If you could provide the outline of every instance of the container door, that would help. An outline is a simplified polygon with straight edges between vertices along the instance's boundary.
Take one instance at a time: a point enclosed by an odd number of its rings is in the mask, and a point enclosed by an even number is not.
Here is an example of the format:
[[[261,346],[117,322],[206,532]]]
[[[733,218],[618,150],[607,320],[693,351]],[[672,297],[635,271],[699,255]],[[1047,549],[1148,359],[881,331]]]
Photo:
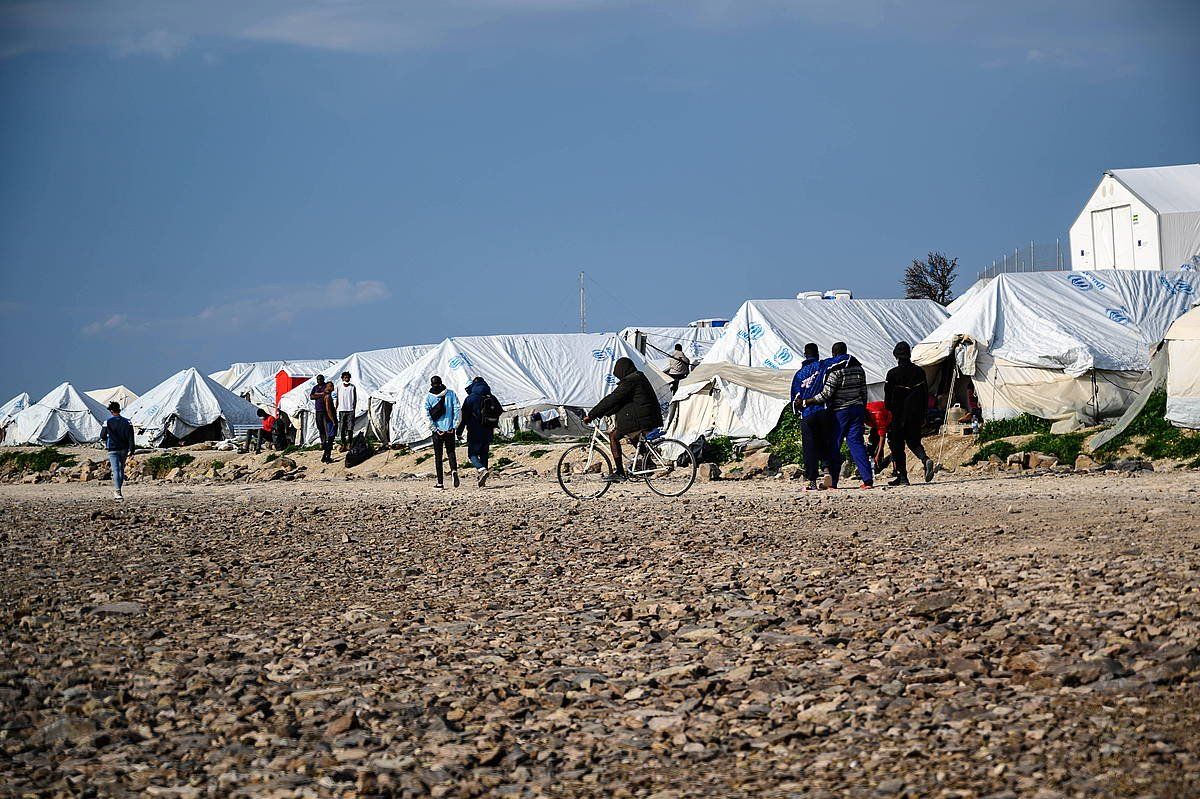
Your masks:
[[[1134,240],[1134,234],[1132,228],[1132,212],[1130,204],[1112,209],[1112,217],[1114,248],[1114,262],[1117,269],[1135,269]]]
[[[1110,269],[1115,268],[1115,256],[1113,232],[1113,213],[1111,208],[1100,211],[1093,211],[1091,215],[1094,257],[1093,268],[1098,269]]]

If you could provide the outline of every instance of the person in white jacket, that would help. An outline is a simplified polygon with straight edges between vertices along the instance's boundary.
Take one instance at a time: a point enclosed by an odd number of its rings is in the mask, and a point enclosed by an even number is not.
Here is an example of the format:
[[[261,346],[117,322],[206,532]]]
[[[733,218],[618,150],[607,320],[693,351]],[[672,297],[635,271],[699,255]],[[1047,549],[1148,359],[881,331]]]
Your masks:
[[[461,419],[461,405],[455,392],[444,385],[440,377],[435,375],[431,379],[430,388],[424,403],[426,414],[429,420],[434,450],[436,477],[435,489],[444,489],[443,474],[443,451],[445,451],[449,465],[452,481],[455,488],[460,487],[455,446],[456,431]]]
[[[341,381],[337,388],[337,409],[341,438],[340,451],[347,452],[353,431],[357,408],[357,388],[351,381],[351,373],[347,371],[341,374]]]

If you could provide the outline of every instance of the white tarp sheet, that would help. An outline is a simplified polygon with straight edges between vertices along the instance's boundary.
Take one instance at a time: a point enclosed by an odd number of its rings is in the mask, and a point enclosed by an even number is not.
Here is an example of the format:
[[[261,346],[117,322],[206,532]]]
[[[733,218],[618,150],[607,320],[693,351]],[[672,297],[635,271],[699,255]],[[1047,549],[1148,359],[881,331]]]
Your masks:
[[[0,430],[4,427],[14,418],[16,414],[28,407],[31,401],[29,394],[25,392],[21,392],[0,406]]]
[[[78,391],[68,382],[64,382],[39,400],[15,415],[6,429],[3,444],[8,445],[51,445],[61,443],[86,444],[98,441],[102,422],[110,415],[105,407]]]
[[[1200,306],[1181,316],[1171,327],[1165,336],[1168,366],[1166,380],[1167,388],[1166,419],[1176,426],[1196,429],[1200,428]]]
[[[119,385],[114,387],[87,391],[86,394],[90,397],[106,407],[111,402],[116,401],[123,410],[138,399],[138,395],[130,389],[123,385]]]
[[[620,334],[621,338],[634,347],[637,332],[643,334],[646,339],[645,359],[657,368],[665,371],[668,357],[674,350],[675,345],[681,345],[690,362],[694,364],[703,359],[715,342],[721,338],[724,332],[725,327],[668,327],[638,326],[624,328]]]
[[[227,439],[233,436],[233,426],[258,424],[257,408],[192,367],[176,373],[144,394],[124,412],[133,424],[137,443],[144,446],[160,446],[168,434],[180,441],[200,428],[220,422],[220,438]]]
[[[366,428],[367,420],[368,398],[388,381],[433,349],[433,345],[412,345],[353,353],[330,366],[322,374],[336,386],[340,383],[340,373],[347,371],[351,373],[351,380],[357,388],[357,411],[354,428],[355,434]],[[319,442],[319,431],[307,420],[311,415],[311,401],[308,395],[315,383],[315,374],[313,379],[308,380],[280,398],[280,407],[291,419],[297,431],[297,444],[310,445]]]
[[[532,334],[449,338],[374,393],[371,400],[373,423],[378,434],[385,416],[390,417],[389,430],[391,443],[415,443],[429,438],[429,426],[423,405],[431,376],[437,375],[464,400],[466,386],[478,375],[490,384],[493,395],[508,409],[545,405],[588,409],[610,392],[617,382],[611,373],[616,359],[628,356],[654,385],[665,413],[670,396],[669,382],[630,345],[614,334]]]
[[[238,396],[245,397],[251,394],[266,381],[270,381],[272,386],[270,393],[272,405],[274,401],[274,379],[279,371],[286,370],[291,374],[299,376],[316,376],[337,362],[333,359],[300,359],[296,360],[275,360],[255,362],[235,363],[226,369],[208,376]]]

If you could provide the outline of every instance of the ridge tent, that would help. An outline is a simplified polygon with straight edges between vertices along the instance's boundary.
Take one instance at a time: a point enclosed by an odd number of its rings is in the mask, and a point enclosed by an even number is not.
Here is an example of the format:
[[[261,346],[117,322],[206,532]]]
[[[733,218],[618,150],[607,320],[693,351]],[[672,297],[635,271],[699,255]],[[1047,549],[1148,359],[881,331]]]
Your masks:
[[[751,300],[744,303],[726,327],[727,334],[716,342],[699,366],[681,384],[674,400],[669,435],[690,443],[699,436],[763,437],[774,428],[789,400],[791,379],[802,363],[805,343],[816,342],[823,358],[829,357],[833,342],[844,341],[850,353],[861,362],[866,373],[870,399],[880,399],[886,371],[896,364],[891,352],[898,341],[916,342],[948,317],[944,307],[930,300],[870,299],[819,300],[815,299]]]
[[[1198,276],[1193,271],[1107,270],[1000,274],[913,349],[914,362],[928,369],[941,368],[971,378],[984,420],[1008,418],[1024,413],[1055,421],[1054,430],[1061,433],[1109,417],[1120,416],[1144,385],[1152,349],[1162,340],[1169,325],[1193,303]]]
[[[1200,267],[1200,164],[1108,170],[1070,230],[1071,262],[1074,270],[1132,269],[1174,270],[1189,266]]]
[[[615,334],[576,333],[449,337],[434,349],[370,395],[371,424],[377,435],[393,444],[411,444],[431,438],[424,402],[432,375],[436,375],[463,400],[467,386],[476,375],[484,378],[507,412],[523,417],[525,430],[529,427],[527,416],[535,410],[554,409],[569,435],[585,435],[590,432],[578,423],[578,409],[590,409],[618,383],[611,370],[619,357],[629,357],[651,382],[665,411],[670,395],[669,382],[630,345]]]
[[[116,401],[123,410],[138,399],[138,395],[128,388],[123,385],[119,385],[114,387],[102,389],[97,389],[85,392],[87,395],[101,404],[107,407],[110,402]]]
[[[660,370],[665,370],[669,356],[674,350],[675,345],[679,344],[683,346],[683,351],[693,364],[703,359],[713,345],[724,333],[725,327],[662,327],[638,326],[624,328],[619,334],[622,339],[643,353],[646,360]],[[643,337],[644,345],[639,347],[639,335]]]
[[[1166,419],[1176,426],[1195,429],[1200,428],[1200,307],[1195,307],[1177,319],[1171,326],[1165,336],[1167,359],[1167,383]]]
[[[413,345],[358,352],[347,356],[319,373],[336,384],[340,382],[341,372],[350,371],[351,379],[358,391],[358,401],[354,427],[355,434],[366,428],[368,400],[372,393],[397,374],[433,349],[433,345]],[[279,400],[279,408],[290,417],[297,431],[297,445],[310,445],[319,441],[319,432],[310,420],[312,406],[309,393],[315,384],[315,375],[286,393]]]
[[[146,446],[170,446],[233,438],[235,426],[256,426],[260,423],[256,407],[193,368],[187,368],[171,376],[141,396],[125,413],[134,426],[136,443]]]
[[[8,445],[23,445],[88,444],[98,441],[103,421],[110,415],[106,408],[91,398],[79,392],[68,382],[64,382],[35,403],[28,406],[13,417],[6,428],[3,444]]]

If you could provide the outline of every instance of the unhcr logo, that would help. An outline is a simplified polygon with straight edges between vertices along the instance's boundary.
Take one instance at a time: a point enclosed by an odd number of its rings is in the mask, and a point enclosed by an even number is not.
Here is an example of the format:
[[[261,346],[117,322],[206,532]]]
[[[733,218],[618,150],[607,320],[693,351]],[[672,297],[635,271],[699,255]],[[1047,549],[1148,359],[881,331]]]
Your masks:
[[[592,350],[592,355],[595,360],[600,361],[615,359],[615,351],[611,348],[604,348],[602,349],[596,349]]]
[[[1162,275],[1159,275],[1158,280],[1171,297],[1177,294],[1191,295],[1194,290],[1192,286],[1186,280],[1182,279],[1171,281]]]
[[[1073,274],[1068,277],[1068,281],[1079,290],[1083,291],[1087,291],[1091,289],[1091,284],[1086,278],[1078,274]]]
[[[746,331],[742,331],[738,333],[739,338],[747,342],[757,340],[762,337],[764,332],[760,323],[754,323],[749,325]]]
[[[1125,310],[1121,308],[1107,308],[1106,312],[1109,319],[1119,324],[1126,325],[1130,324],[1132,321]]]
[[[470,359],[464,353],[458,353],[448,361],[451,369],[459,369],[472,366],[473,365]]]
[[[610,386],[615,385],[619,382],[618,378],[614,375],[610,373],[610,374],[605,375],[605,383]]]

